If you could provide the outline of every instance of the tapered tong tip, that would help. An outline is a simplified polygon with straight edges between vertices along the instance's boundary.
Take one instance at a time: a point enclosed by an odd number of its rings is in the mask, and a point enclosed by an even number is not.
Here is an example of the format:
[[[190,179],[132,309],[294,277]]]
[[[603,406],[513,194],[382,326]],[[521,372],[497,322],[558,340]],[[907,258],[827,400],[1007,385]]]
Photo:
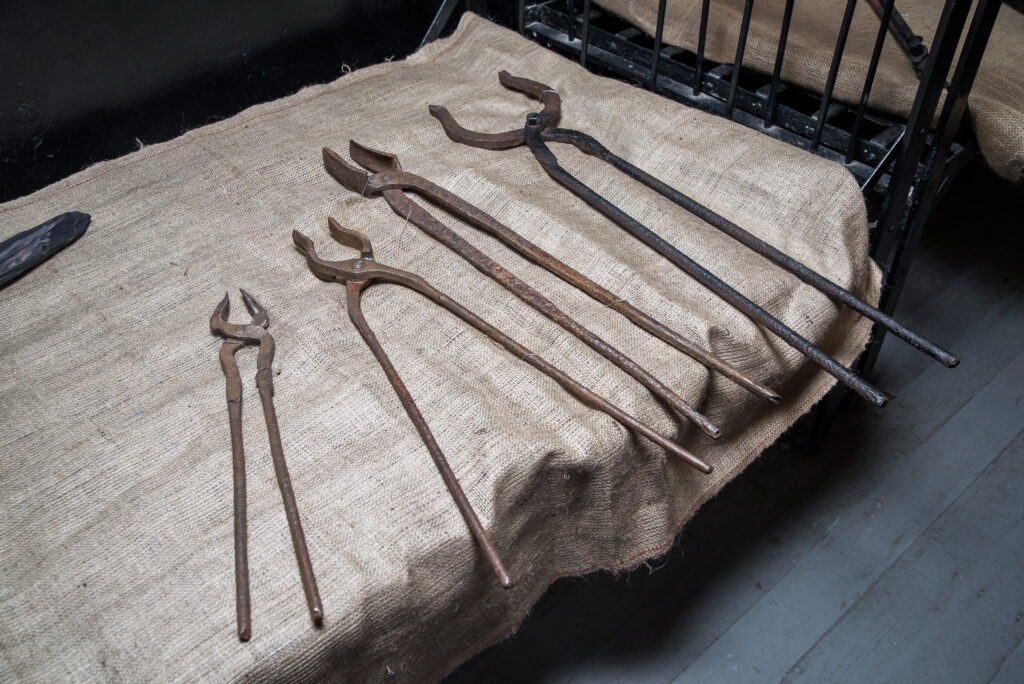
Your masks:
[[[324,166],[328,173],[346,188],[354,192],[362,194],[366,189],[370,177],[367,173],[349,164],[339,155],[328,147],[322,149]]]

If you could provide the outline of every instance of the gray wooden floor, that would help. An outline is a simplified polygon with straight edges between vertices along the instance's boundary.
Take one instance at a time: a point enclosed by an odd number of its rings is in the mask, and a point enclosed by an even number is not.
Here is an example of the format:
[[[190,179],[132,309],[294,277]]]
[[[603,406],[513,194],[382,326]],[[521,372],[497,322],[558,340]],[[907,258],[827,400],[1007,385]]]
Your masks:
[[[451,676],[449,682],[899,681],[1024,682],[1024,296],[1024,188],[1007,186],[983,169],[969,169],[941,207],[923,243],[896,316],[962,355],[962,365],[950,371],[895,340],[886,341],[874,378],[894,399],[881,411],[856,403],[839,416],[819,453],[808,456],[776,445],[696,515],[667,556],[628,574],[599,573],[556,582],[515,637],[480,654]]]

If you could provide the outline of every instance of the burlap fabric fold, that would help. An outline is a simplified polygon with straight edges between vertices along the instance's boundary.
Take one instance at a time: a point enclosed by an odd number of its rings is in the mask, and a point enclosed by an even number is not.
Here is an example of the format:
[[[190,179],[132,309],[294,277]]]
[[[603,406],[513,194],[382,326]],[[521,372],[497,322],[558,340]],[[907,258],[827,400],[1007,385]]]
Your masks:
[[[548,584],[561,575],[632,565],[662,552],[692,513],[827,391],[833,381],[545,177],[526,149],[492,152],[451,144],[426,109],[429,103],[447,104],[468,125],[494,131],[519,125],[532,103],[497,84],[499,69],[543,80],[564,94],[564,123],[595,134],[611,147],[870,300],[878,298],[879,276],[866,254],[866,216],[856,184],[844,169],[743,128],[612,80],[602,79],[508,31],[468,14],[454,35],[401,62],[379,64],[91,169],[0,208],[0,239],[72,208],[92,213],[92,226],[79,242],[0,292],[0,578],[0,680],[264,680],[429,681],[513,630]],[[756,400],[498,244],[455,221],[455,228],[708,413],[727,433],[717,444],[675,418],[635,382],[388,209],[382,199],[348,193],[321,169],[321,146],[345,152],[349,138],[398,154],[405,167],[465,196],[615,292],[782,391],[786,402],[775,407]],[[416,399],[517,583],[503,591],[484,561],[380,368],[347,319],[342,287],[314,279],[290,241],[293,228],[309,234],[327,259],[354,256],[326,234],[327,215],[368,234],[382,263],[415,271],[590,387],[712,462],[716,472],[706,477],[568,396],[556,384],[417,295],[396,287],[375,287],[363,298],[366,315]],[[235,638],[229,436],[222,375],[207,320],[225,291],[231,292],[235,321],[244,319],[237,287],[251,291],[268,309],[277,346],[275,385],[283,442],[325,608],[323,629],[313,628],[307,615],[254,386],[255,352],[242,352],[254,637],[247,645]],[[566,167],[847,363],[866,341],[869,326],[692,217],[579,154],[563,149]]]
[[[968,101],[971,118],[985,161],[1001,176],[1016,182],[1024,178],[1024,15],[1005,5],[999,14]],[[782,73],[782,79],[820,93],[824,87],[847,0],[816,0],[795,2]],[[880,20],[867,3],[856,4],[847,44],[836,80],[834,98],[847,103],[859,103]],[[919,82],[909,59],[890,35],[886,38],[869,101],[872,107],[901,116],[908,116]],[[743,64],[768,75],[774,67],[785,0],[758,0],[753,6]],[[714,0],[710,6],[706,44],[706,56],[715,61],[731,63],[734,59],[745,0]],[[701,0],[668,0],[663,38],[666,43],[695,50],[698,40],[701,9]],[[896,4],[911,28],[930,44],[939,22],[944,0],[913,0]],[[658,0],[599,0],[598,4],[652,34],[656,27]]]

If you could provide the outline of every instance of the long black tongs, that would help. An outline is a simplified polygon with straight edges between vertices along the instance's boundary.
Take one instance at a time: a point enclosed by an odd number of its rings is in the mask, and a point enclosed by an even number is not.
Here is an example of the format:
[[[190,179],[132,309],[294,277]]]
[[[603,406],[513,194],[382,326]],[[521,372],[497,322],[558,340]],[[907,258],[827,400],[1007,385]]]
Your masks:
[[[611,152],[593,137],[579,131],[554,127],[562,113],[559,93],[540,82],[513,76],[502,70],[498,81],[507,88],[526,94],[540,101],[543,106],[541,111],[528,114],[524,128],[495,134],[475,132],[462,127],[443,106],[430,105],[430,113],[439,120],[449,138],[457,142],[485,149],[506,149],[526,145],[549,175],[592,207],[660,254],[755,322],[765,327],[870,402],[881,407],[888,400],[884,394],[645,226],[630,216],[561,167],[547,143],[558,142],[572,144],[585,154],[599,158],[705,221],[833,299],[848,306],[947,366],[952,368],[960,361],[957,357],[902,325],[883,312],[717,213]]]

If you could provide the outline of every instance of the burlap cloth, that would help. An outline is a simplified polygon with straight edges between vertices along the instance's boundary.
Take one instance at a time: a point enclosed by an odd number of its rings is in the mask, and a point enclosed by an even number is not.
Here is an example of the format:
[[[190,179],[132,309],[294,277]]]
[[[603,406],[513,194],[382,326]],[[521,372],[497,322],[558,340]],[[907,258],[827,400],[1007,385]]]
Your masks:
[[[427,112],[427,103],[446,103],[468,124],[492,131],[518,125],[532,104],[497,84],[498,69],[545,80],[565,95],[565,124],[597,134],[605,143],[870,300],[878,296],[879,275],[867,257],[865,213],[857,186],[846,170],[744,128],[621,83],[600,78],[508,31],[468,14],[454,35],[401,62],[379,64],[78,174],[0,208],[1,238],[69,209],[89,211],[94,221],[82,240],[0,293],[0,443],[2,450],[0,541],[0,679],[67,680],[274,679],[431,680],[512,631],[551,581],[562,575],[631,565],[661,553],[693,512],[824,394],[834,382],[548,179],[525,148],[495,153],[452,144]],[[624,297],[783,391],[787,401],[776,408],[753,398],[506,249],[459,223],[456,228],[705,410],[727,433],[717,444],[678,422],[638,384],[399,217],[379,198],[358,199],[322,170],[320,146],[345,151],[349,137],[399,154],[406,167],[462,194]],[[416,399],[515,579],[515,589],[499,588],[380,368],[347,319],[342,287],[314,279],[290,241],[293,228],[309,233],[327,259],[355,255],[328,238],[327,215],[369,234],[381,262],[419,273],[602,395],[706,457],[717,469],[706,477],[565,394],[556,384],[414,293],[395,287],[376,287],[363,298],[366,314]],[[221,370],[207,320],[224,291],[231,291],[235,320],[244,320],[238,286],[253,292],[268,309],[278,346],[275,383],[283,441],[326,613],[323,629],[313,628],[306,611],[254,386],[255,351],[239,354],[246,385],[245,421],[254,638],[244,645],[235,638],[229,436]],[[869,326],[686,214],[570,149],[559,149],[566,166],[847,363],[863,348]]]
[[[1024,178],[1024,15],[1007,6],[1001,8],[968,102],[971,119],[984,158],[997,174],[1014,182]],[[782,73],[782,79],[820,93],[824,87],[847,0],[814,0],[795,2]],[[867,3],[859,1],[854,12],[848,40],[835,85],[834,97],[846,103],[859,103],[880,20]],[[919,82],[909,59],[891,36],[887,35],[870,97],[870,106],[904,117],[909,114]],[[743,63],[753,69],[770,75],[774,67],[785,0],[758,0],[753,7]],[[714,0],[710,7],[705,53],[714,61],[731,63],[734,59],[745,0]],[[699,34],[701,0],[668,0],[663,37],[665,43],[695,50]],[[929,45],[937,28],[944,0],[909,0],[896,5],[912,29]],[[656,24],[658,0],[601,0],[597,3],[653,35]]]

